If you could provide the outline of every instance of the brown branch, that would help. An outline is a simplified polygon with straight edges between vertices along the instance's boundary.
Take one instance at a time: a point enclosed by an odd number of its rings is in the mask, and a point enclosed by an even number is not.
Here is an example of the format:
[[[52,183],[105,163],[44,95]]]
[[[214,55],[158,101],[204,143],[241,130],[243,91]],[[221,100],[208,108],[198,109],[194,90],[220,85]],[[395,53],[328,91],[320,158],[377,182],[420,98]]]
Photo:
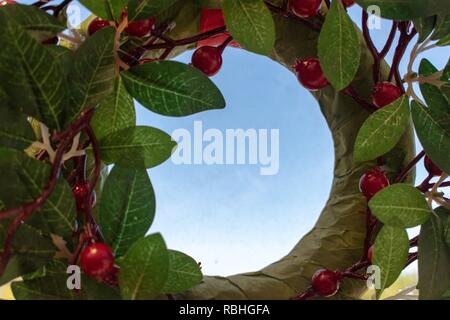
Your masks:
[[[15,234],[22,224],[35,212],[41,208],[52,194],[57,184],[60,175],[63,162],[63,157],[67,148],[73,140],[76,135],[86,127],[93,115],[93,109],[89,110],[90,111],[85,112],[66,130],[62,133],[55,136],[56,139],[59,143],[51,170],[49,179],[41,194],[33,201],[19,207],[0,212],[0,217],[10,217],[15,215],[15,218],[8,227],[0,262],[0,277],[4,272],[12,252],[12,245]]]

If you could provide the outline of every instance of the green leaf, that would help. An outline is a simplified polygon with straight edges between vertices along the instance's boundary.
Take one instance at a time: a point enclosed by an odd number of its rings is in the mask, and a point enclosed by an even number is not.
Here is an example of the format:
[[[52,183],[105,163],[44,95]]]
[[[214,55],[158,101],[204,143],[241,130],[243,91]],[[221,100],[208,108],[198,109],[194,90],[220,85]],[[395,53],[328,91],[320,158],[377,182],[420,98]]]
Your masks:
[[[374,5],[379,7],[381,16],[388,19],[397,20],[408,20],[421,17],[426,17],[441,13],[448,13],[450,10],[447,1],[437,0],[369,0],[357,0],[355,1],[365,9]]]
[[[269,10],[262,0],[223,0],[222,7],[227,28],[235,40],[241,44],[246,49],[253,52],[264,55],[268,55],[273,51],[275,40],[275,25]]]
[[[22,27],[28,30],[45,31],[54,34],[61,32],[67,28],[57,19],[53,16],[40,9],[35,6],[25,5],[15,3],[15,5],[10,5],[2,7],[0,11],[0,14],[6,14],[8,17],[8,19],[12,19],[18,24]]]
[[[211,80],[200,71],[190,66],[178,62],[170,61],[162,61],[160,62],[154,62],[134,67],[127,71],[121,73],[126,87],[130,94],[145,107],[159,114],[170,116],[184,116],[212,109],[220,109],[225,107],[225,102],[223,96]]]
[[[327,79],[333,86],[337,90],[341,90],[347,87],[353,80],[359,67],[361,51],[358,33],[354,24],[340,1],[333,1],[330,10],[327,15],[319,37],[318,52],[321,67]]]
[[[67,266],[62,262],[57,260],[53,260],[38,272],[38,274],[23,281],[19,281],[13,282],[11,287],[16,300],[121,300],[119,291],[115,288],[106,285],[82,274],[81,275],[81,286],[80,290],[69,290],[67,286],[68,277],[72,274],[67,274]]]
[[[446,46],[450,45],[450,33],[448,34],[439,40],[436,44],[436,46]]]
[[[60,63],[46,47],[41,45],[29,36],[25,29],[16,24],[6,16],[4,11],[0,10],[0,42],[2,46],[0,53],[0,80],[8,96],[10,105],[28,115],[34,117],[53,129],[61,130],[67,101],[67,88],[63,69]]]
[[[150,127],[137,126],[124,129],[113,133],[103,138],[100,142],[101,159],[110,164],[114,163],[126,167],[139,169],[146,168],[150,168],[158,165],[167,160],[171,155],[172,150],[175,148],[176,144],[169,135],[158,129]]]
[[[176,293],[180,292],[185,291],[200,283],[203,277],[202,273],[198,264],[194,259],[183,253],[178,251],[169,250],[169,271],[167,280],[161,292],[168,293]]]
[[[35,140],[34,133],[30,125],[27,120],[27,117],[19,112],[10,109],[5,107],[0,107],[0,145],[3,147],[13,148],[23,150],[32,144]]]
[[[155,194],[146,170],[144,169],[132,169],[115,166],[109,175],[105,183],[100,204],[100,223],[105,240],[113,248],[115,256],[119,256],[124,255],[128,248],[136,241],[145,235],[150,228],[154,218],[155,212]]]
[[[373,260],[373,264],[379,267],[381,272],[380,289],[377,289],[377,298],[379,298],[384,290],[393,284],[397,279],[406,265],[409,251],[409,241],[408,236],[405,230],[389,226],[384,226],[378,234],[374,245]]]
[[[423,224],[431,217],[432,213],[423,194],[414,187],[408,184],[399,183],[390,186],[380,191],[369,201],[369,206],[373,214],[383,223],[390,226],[402,228],[411,228]]]
[[[0,286],[16,278],[35,271],[40,268],[53,258],[56,252],[56,249],[53,245],[51,239],[43,236],[42,233],[26,224],[22,224],[16,233],[13,239],[13,247],[12,254],[8,263],[5,272],[0,277]],[[4,243],[7,228],[6,221],[2,221],[0,224],[0,243]],[[3,253],[3,244],[0,247],[0,253]]]
[[[142,20],[159,15],[176,3],[176,2],[180,0],[130,0],[128,5],[129,17],[129,21]]]
[[[450,112],[446,112],[436,108],[427,108],[414,101],[412,103],[412,116],[417,134],[418,137],[426,153],[432,160],[435,164],[445,172],[450,172],[450,160],[448,156],[450,153]]]
[[[432,35],[431,38],[433,40],[439,40],[449,35],[450,31],[450,14],[444,15],[439,14],[437,17],[435,30]]]
[[[9,149],[0,148],[0,175],[9,181],[8,185],[4,184],[0,186],[0,197],[8,208],[15,207],[34,200],[41,194],[49,179],[51,168],[49,164],[39,161],[25,155],[25,153]],[[76,217],[76,207],[70,186],[65,179],[60,178],[52,194],[44,204],[41,209],[31,216],[27,223],[44,232],[57,234],[67,239],[71,237],[74,224]]]
[[[382,108],[373,113],[363,124],[358,133],[355,143],[354,157],[355,161],[367,161],[372,160],[390,151],[399,141],[409,124],[410,116],[408,101],[408,97],[404,95],[389,105]]]
[[[441,219],[444,236],[446,242],[449,248],[450,248],[450,210],[444,207],[440,207],[435,209],[435,210]]]
[[[430,108],[438,108],[443,110],[447,110],[450,112],[449,102],[446,96],[442,92],[439,88],[429,83],[421,83],[420,88],[425,101]],[[422,77],[426,77],[430,76],[434,74],[438,71],[428,59],[422,59],[419,68],[419,75]]]
[[[420,43],[427,39],[433,30],[436,22],[436,16],[430,16],[428,17],[418,18],[413,21],[415,27],[419,34],[419,39],[418,39]]]
[[[154,234],[135,242],[128,251],[124,259],[121,263],[121,270],[119,276],[119,283],[122,297],[127,300],[143,300],[154,299],[160,294],[168,276],[169,264],[169,255],[164,240],[160,234]]]
[[[97,109],[91,122],[92,127],[98,140],[112,133],[128,127],[135,126],[136,122],[136,117],[133,99],[129,94],[123,84],[121,77],[118,77],[115,84],[115,88],[113,94],[112,94],[103,100]]]
[[[428,222],[422,226],[419,238],[419,298],[423,300],[430,300],[440,299],[450,286],[450,250],[445,241],[445,235],[444,224],[448,222],[448,210],[439,208],[435,210],[436,214]]]
[[[74,60],[69,77],[69,83],[71,90],[71,96],[70,121],[73,121],[85,108],[97,106],[102,100],[112,94],[114,90],[115,78],[114,43],[115,28],[109,27],[96,32],[93,36],[88,38],[78,49],[75,54]]]
[[[127,4],[128,0],[80,0],[81,5],[82,4],[94,14],[99,17],[105,20],[115,20],[117,21],[120,17],[123,10]]]

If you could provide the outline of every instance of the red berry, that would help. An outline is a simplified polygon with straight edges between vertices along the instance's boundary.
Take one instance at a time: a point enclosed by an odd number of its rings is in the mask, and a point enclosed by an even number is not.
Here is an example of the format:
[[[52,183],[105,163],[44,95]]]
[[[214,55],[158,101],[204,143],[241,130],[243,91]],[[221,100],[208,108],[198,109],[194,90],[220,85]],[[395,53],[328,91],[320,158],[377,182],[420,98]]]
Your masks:
[[[395,85],[389,82],[380,82],[382,83],[377,83],[373,92],[373,103],[376,107],[381,108],[393,102],[399,98],[403,94],[401,89]]]
[[[197,49],[194,53],[192,57],[192,62],[193,66],[200,70],[208,76],[212,76],[216,74],[220,69],[222,65],[222,54],[221,50],[215,47],[209,46],[205,46]]]
[[[312,281],[312,285],[314,292],[323,297],[330,297],[336,294],[339,289],[341,277],[339,273],[329,270],[324,269],[320,269],[313,274]]]
[[[309,58],[305,59],[299,59],[293,67],[296,71],[297,77],[301,84],[306,88],[312,91],[315,91],[323,88],[329,84],[328,80],[325,77],[321,68],[319,60],[316,58]]]
[[[433,176],[441,176],[443,172],[428,156],[425,156],[424,163],[424,165],[429,174],[430,174]]]
[[[80,266],[83,272],[89,276],[96,277],[100,277],[104,276],[113,270],[114,264],[115,259],[111,248],[107,245],[102,243],[94,243],[86,247],[82,252],[80,256]]]
[[[377,192],[378,192],[386,187],[390,184],[388,179],[384,173],[381,169],[378,167],[366,173],[361,177],[359,185],[360,190],[369,201]]]
[[[355,2],[354,0],[341,0],[341,1],[345,8],[347,8],[352,6],[356,3]]]
[[[47,45],[54,45],[58,44],[59,40],[59,38],[57,37],[53,37],[51,38],[50,38],[46,40],[42,41],[42,44]]]
[[[368,250],[367,255],[367,259],[369,263],[372,263],[373,256],[374,246],[371,246]]]
[[[137,21],[133,21],[129,23],[125,30],[130,36],[138,37],[140,38],[149,35],[155,23],[155,20],[152,16],[151,18],[144,20]]]
[[[110,26],[110,22],[106,20],[104,20],[100,18],[96,18],[89,24],[88,29],[88,35],[91,36],[96,33],[96,32],[109,26]]]
[[[207,32],[216,28],[223,27],[225,23],[222,9],[202,8],[200,16],[200,28],[199,33],[203,33]],[[197,47],[210,46],[216,47],[221,45],[230,35],[227,31],[223,33],[219,34],[200,41],[197,43]],[[233,47],[239,47],[239,43],[233,41],[229,44]]]
[[[302,18],[311,18],[317,15],[319,11],[321,6],[322,0],[289,0],[289,4],[290,8],[295,15]]]

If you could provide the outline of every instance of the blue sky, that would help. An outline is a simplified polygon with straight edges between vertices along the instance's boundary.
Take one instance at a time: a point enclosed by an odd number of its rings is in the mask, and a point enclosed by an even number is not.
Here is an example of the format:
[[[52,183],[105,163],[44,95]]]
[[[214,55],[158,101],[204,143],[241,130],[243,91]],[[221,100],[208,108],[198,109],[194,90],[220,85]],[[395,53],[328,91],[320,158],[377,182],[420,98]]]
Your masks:
[[[293,74],[270,59],[240,50],[228,48],[224,54],[224,64],[219,74],[212,79],[222,92],[228,104],[224,110],[210,111],[184,118],[169,118],[158,115],[138,106],[138,124],[157,127],[169,133],[178,128],[192,129],[194,120],[201,120],[205,128],[216,128],[224,131],[229,128],[280,129],[280,172],[273,176],[260,176],[258,166],[244,165],[213,166],[201,165],[175,165],[170,161],[149,171],[156,193],[157,201],[157,213],[151,232],[161,232],[170,248],[184,251],[203,263],[204,273],[225,275],[259,269],[285,255],[314,224],[327,199],[331,187],[334,158],[331,136],[317,104],[307,90],[301,87]],[[442,68],[448,60],[448,53],[444,47],[425,54],[437,67]],[[375,42],[381,47],[390,29],[390,22],[384,21],[380,31],[373,32]],[[353,19],[360,21],[360,8],[355,6],[349,10]],[[189,62],[191,53],[187,52],[177,59],[183,62]],[[418,180],[426,176],[420,163],[418,170]],[[392,60],[392,51],[388,56],[388,61]],[[402,75],[405,69],[405,61],[402,65]]]

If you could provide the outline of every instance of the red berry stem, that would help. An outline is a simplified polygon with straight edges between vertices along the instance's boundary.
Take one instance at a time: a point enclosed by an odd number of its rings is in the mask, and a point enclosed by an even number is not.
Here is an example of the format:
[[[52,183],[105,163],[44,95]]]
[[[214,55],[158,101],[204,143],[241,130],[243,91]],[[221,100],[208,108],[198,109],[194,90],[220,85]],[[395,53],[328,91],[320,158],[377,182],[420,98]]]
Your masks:
[[[295,297],[291,298],[290,300],[298,301],[303,300],[307,300],[307,299],[312,297],[315,296],[315,292],[312,287],[310,287],[304,292]]]
[[[287,1],[285,1],[283,8],[276,5],[275,5],[269,1],[266,0],[264,1],[267,7],[273,12],[281,15],[285,17],[296,19],[296,20],[310,28],[310,29],[314,31],[319,32],[321,31],[321,25],[317,25],[312,22],[309,20],[303,19],[297,16],[291,12],[288,8]]]
[[[411,239],[410,240],[410,247],[414,247],[418,246],[418,243],[419,237],[417,236]]]
[[[394,77],[398,87],[399,87],[404,91],[402,80],[399,71],[399,66],[401,61],[410,42],[417,33],[416,29],[413,27],[410,32],[408,32],[409,26],[410,28],[410,23],[405,21],[398,24],[398,28],[400,31],[400,36],[397,47],[396,47],[392,64],[388,79],[390,82]]]
[[[368,14],[366,10],[362,8],[362,26],[363,36],[367,46],[374,60],[373,76],[374,82],[375,83],[379,82],[379,71],[376,66],[379,65],[379,54],[371,37],[370,32],[368,26]]]
[[[361,106],[371,113],[377,110],[376,106],[371,103],[368,102],[359,96],[357,92],[355,91],[353,87],[349,86],[343,90],[343,93],[349,96],[356,102]]]
[[[203,40],[221,33],[226,32],[226,26],[223,26],[216,28],[203,33],[198,34],[194,36],[182,39],[176,40],[170,39],[170,41],[167,41],[167,37],[165,42],[159,43],[155,43],[140,47],[146,50],[155,50],[173,48],[177,46],[183,46],[187,45],[192,44],[201,40]]]
[[[229,36],[221,45],[217,47],[219,50],[221,54],[222,54],[225,49],[226,49],[230,42],[231,43],[233,41],[233,37],[231,36]]]
[[[408,164],[403,170],[397,177],[395,180],[395,183],[398,183],[403,181],[412,169],[425,155],[425,151],[423,150],[418,154],[416,155],[414,159],[409,162]]]
[[[418,252],[413,252],[415,253],[410,253],[408,257],[407,264],[406,262],[405,268],[414,262],[418,259]]]
[[[356,272],[346,271],[342,273],[342,276],[345,278],[357,279],[366,281],[369,277],[367,275],[355,273]]]

